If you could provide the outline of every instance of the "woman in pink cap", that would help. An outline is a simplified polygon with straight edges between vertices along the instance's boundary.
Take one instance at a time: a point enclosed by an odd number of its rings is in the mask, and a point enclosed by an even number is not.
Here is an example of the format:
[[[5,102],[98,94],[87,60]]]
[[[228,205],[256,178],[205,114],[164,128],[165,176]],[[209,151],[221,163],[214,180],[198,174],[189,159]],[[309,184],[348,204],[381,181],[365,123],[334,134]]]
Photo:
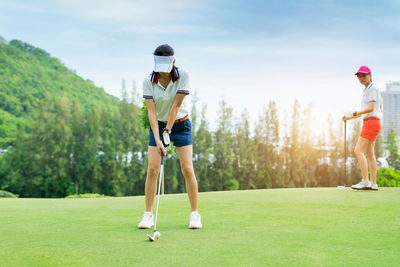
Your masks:
[[[362,175],[362,179],[358,184],[352,185],[352,188],[358,190],[379,190],[376,182],[377,168],[377,164],[374,151],[375,141],[380,131],[381,127],[380,121],[382,114],[382,100],[380,92],[373,82],[372,82],[370,69],[366,66],[361,66],[355,75],[358,77],[360,83],[365,86],[361,103],[361,109],[363,110],[353,112],[352,116],[343,116],[343,121],[361,117],[363,118],[363,123],[362,130],[355,148],[354,151],[360,166]],[[368,165],[369,167],[371,180],[368,179]]]

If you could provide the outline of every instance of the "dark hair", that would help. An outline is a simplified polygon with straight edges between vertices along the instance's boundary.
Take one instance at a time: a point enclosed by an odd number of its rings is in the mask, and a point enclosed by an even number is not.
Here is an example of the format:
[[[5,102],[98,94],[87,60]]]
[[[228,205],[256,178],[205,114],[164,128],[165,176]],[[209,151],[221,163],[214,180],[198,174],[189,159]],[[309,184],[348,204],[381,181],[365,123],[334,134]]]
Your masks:
[[[153,54],[156,56],[172,56],[174,55],[174,51],[172,47],[167,44],[163,44],[163,45],[158,46],[155,50]]]

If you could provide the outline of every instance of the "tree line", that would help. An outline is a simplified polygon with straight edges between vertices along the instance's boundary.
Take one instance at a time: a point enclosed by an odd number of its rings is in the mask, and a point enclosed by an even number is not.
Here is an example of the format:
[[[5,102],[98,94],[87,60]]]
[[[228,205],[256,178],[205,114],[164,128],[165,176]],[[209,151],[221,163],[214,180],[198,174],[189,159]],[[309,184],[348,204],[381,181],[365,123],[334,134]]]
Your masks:
[[[34,115],[28,130],[24,124],[19,125],[14,146],[10,146],[0,156],[0,190],[6,190],[24,197],[62,197],[77,193],[98,193],[113,196],[143,195],[147,168],[148,123],[145,105],[141,110],[136,92],[129,94],[123,90],[123,96],[117,108],[96,104],[87,114],[83,112],[78,98],[71,101],[67,97],[53,98],[47,95],[39,102],[37,111]],[[289,118],[278,120],[278,109],[275,101],[270,101],[262,110],[252,131],[248,112],[245,109],[237,119],[233,114],[233,110],[226,101],[221,99],[216,129],[210,132],[206,112],[207,107],[195,101],[191,114],[193,141],[193,162],[200,191],[206,191],[296,187],[322,187],[353,184],[361,179],[358,163],[351,153],[357,141],[361,125],[359,121],[348,129],[347,148],[348,162],[345,174],[344,156],[343,124],[340,119],[329,117],[327,130],[318,136],[311,131],[312,105],[301,106],[298,100],[294,102]],[[165,193],[176,193],[185,192],[184,178],[180,171],[178,154],[173,149],[167,157],[165,165]],[[396,147],[396,132],[392,132],[384,143],[381,136],[376,143],[376,154],[381,157],[384,147],[389,151],[388,164],[395,168],[399,168],[399,157]],[[385,175],[392,175],[386,171]]]

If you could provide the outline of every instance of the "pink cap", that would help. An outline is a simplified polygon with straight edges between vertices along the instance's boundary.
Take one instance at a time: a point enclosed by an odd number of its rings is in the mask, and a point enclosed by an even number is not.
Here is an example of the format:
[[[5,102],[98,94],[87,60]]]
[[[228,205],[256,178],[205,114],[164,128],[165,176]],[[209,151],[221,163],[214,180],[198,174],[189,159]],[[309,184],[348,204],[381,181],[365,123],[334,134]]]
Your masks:
[[[363,73],[367,74],[371,73],[370,69],[366,66],[361,66],[358,71],[357,71],[355,75],[357,75],[359,73]]]

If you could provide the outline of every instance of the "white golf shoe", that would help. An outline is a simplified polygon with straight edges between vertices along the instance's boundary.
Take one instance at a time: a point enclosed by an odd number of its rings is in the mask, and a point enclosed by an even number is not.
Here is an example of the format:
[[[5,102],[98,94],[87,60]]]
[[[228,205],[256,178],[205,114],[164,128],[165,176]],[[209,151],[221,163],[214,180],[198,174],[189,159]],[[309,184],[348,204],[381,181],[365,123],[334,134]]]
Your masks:
[[[352,185],[352,189],[359,190],[367,190],[371,189],[371,182],[367,180],[361,180],[358,184]]]
[[[150,212],[144,212],[142,219],[138,226],[139,229],[148,229],[154,226],[154,218],[152,213]]]
[[[378,185],[376,183],[372,183],[371,181],[371,188],[369,189],[374,190],[378,190]]]
[[[200,214],[196,211],[192,211],[190,215],[190,219],[189,228],[192,229],[198,229],[202,228],[201,218]]]

